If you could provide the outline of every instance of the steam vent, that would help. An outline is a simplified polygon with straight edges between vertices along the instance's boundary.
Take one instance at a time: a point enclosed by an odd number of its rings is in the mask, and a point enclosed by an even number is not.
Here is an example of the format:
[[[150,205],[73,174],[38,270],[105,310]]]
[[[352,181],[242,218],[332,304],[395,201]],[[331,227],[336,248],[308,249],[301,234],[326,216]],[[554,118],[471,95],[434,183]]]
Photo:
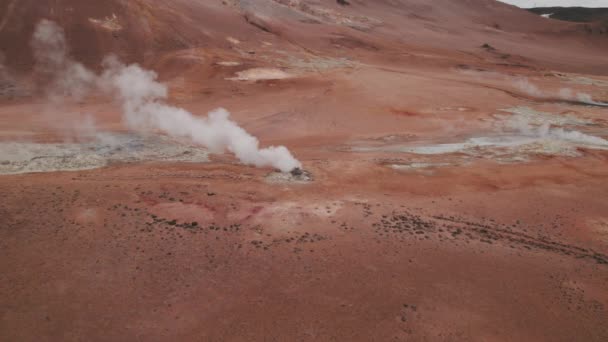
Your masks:
[[[289,183],[302,184],[309,183],[313,181],[313,177],[311,173],[298,167],[296,167],[289,172],[285,173],[277,171],[271,173],[266,176],[266,181],[270,183]]]

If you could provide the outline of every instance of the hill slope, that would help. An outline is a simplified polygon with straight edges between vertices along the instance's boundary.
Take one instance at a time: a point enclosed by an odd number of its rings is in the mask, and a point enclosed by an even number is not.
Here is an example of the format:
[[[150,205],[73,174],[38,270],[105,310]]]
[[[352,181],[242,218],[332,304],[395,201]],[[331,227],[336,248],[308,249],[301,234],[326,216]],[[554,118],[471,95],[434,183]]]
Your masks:
[[[178,0],[169,2],[157,0],[111,0],[100,2],[73,0],[40,1],[36,0],[12,0],[0,5],[0,46],[11,46],[4,51],[6,65],[21,71],[31,70],[32,64],[29,39],[37,22],[43,18],[58,22],[65,30],[75,58],[94,68],[109,53],[118,54],[123,60],[152,64],[175,52],[201,48],[208,50],[234,51],[238,41],[262,42],[269,41],[282,49],[296,49],[321,54],[335,54],[336,45],[353,50],[366,50],[368,55],[383,50],[398,51],[415,48],[430,48],[445,51],[463,51],[477,53],[480,45],[488,43],[503,50],[507,53],[537,60],[545,60],[554,68],[562,67],[596,69],[602,66],[596,59],[584,57],[608,49],[597,42],[604,38],[589,34],[578,24],[544,20],[524,10],[492,0],[447,1],[439,0],[431,2],[419,0],[379,1],[369,2],[354,0],[345,6],[333,1],[277,0],[221,0],[208,1]],[[563,45],[569,45],[576,53],[563,51]]]
[[[553,19],[575,22],[587,22],[608,21],[608,8],[596,8],[574,7],[539,7],[529,9],[530,12],[540,15],[546,15]]]

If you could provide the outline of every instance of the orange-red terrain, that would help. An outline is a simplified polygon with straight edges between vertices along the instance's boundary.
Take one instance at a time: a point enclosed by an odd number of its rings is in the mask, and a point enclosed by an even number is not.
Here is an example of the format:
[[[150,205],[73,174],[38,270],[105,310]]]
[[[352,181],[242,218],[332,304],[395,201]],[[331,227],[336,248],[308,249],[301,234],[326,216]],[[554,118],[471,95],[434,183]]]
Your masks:
[[[0,341],[608,341],[608,150],[608,35],[578,24],[546,19],[494,0],[349,0],[346,6],[330,0],[107,0],[2,0],[0,8]],[[231,110],[234,119],[264,145],[285,145],[303,165],[304,176],[243,165],[229,153],[214,154],[195,144],[155,132],[137,132],[124,126],[121,106],[104,94],[58,100],[49,96],[43,76],[38,75],[30,41],[38,21],[49,19],[63,27],[73,59],[98,72],[108,53],[155,71],[169,88],[169,102],[202,117],[218,106]]]

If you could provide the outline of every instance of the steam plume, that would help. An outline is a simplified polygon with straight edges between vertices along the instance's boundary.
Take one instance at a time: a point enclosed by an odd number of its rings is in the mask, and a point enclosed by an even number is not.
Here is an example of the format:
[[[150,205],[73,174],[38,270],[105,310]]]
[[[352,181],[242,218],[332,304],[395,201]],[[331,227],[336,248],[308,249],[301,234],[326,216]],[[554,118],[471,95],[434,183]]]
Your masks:
[[[37,27],[32,40],[32,46],[37,63],[37,70],[42,73],[52,74],[51,93],[53,98],[69,96],[80,98],[90,90],[95,89],[115,96],[121,101],[124,121],[131,130],[159,130],[173,137],[187,138],[207,148],[212,152],[219,153],[226,151],[232,152],[242,163],[259,167],[271,166],[285,172],[301,167],[300,161],[296,160],[285,146],[275,146],[260,148],[258,139],[248,133],[235,122],[230,119],[230,114],[226,109],[220,108],[208,113],[207,117],[197,117],[184,109],[172,106],[165,102],[168,94],[167,86],[158,82],[156,73],[142,68],[138,64],[124,65],[116,57],[107,57],[103,63],[103,71],[99,76],[71,59],[63,30],[53,22],[44,19]]]
[[[592,145],[608,147],[608,140],[573,130],[566,130],[560,127],[552,127],[550,123],[544,123],[541,125],[533,125],[528,118],[516,117],[508,122],[508,127],[517,131],[525,136],[546,139],[551,139],[570,142],[576,144]]]
[[[586,93],[576,92],[569,88],[563,88],[558,91],[548,91],[540,89],[537,85],[531,83],[527,77],[514,77],[495,72],[481,72],[469,70],[460,70],[459,68],[458,72],[475,78],[479,81],[487,79],[502,80],[508,82],[515,88],[526,95],[540,100],[559,101],[563,101],[581,104],[586,104],[604,107],[608,107],[608,103],[594,100],[591,95]]]
[[[526,78],[519,78],[513,81],[513,83],[517,89],[532,97],[543,99],[557,99],[566,101],[582,103],[591,105],[608,107],[608,103],[601,102],[593,100],[591,95],[584,93],[576,93],[568,88],[562,88],[558,93],[547,92],[543,91],[533,84]]]
[[[48,20],[42,20],[37,26],[32,39],[31,44],[36,62],[35,67],[35,71],[40,75],[46,78],[46,90],[50,99],[56,102],[61,102],[66,98],[72,98],[78,100],[85,96],[95,82],[95,74],[81,64],[76,62],[69,57],[69,48],[62,28],[53,22]]]

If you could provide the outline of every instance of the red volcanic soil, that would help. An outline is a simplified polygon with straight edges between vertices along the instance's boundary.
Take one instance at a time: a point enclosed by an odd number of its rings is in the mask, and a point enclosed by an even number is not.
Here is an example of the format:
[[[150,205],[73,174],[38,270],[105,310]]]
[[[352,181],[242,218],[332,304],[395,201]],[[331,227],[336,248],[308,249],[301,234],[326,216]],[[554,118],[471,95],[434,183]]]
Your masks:
[[[333,1],[232,0],[216,1],[68,1],[11,0],[0,3],[0,44],[5,62],[0,70],[0,171],[9,169],[19,156],[31,169],[0,176],[0,336],[1,341],[402,341],[608,341],[608,152],[606,146],[588,137],[608,139],[607,109],[556,96],[563,89],[589,94],[596,101],[608,100],[607,37],[587,32],[578,24],[545,19],[492,0],[458,1],[351,1],[345,7]],[[53,171],[46,160],[64,163],[75,156],[49,157],[40,146],[82,143],[70,133],[85,113],[95,118],[98,130],[117,135],[126,133],[118,104],[98,96],[57,104],[34,92],[33,58],[28,42],[37,22],[46,17],[63,26],[74,58],[95,70],[108,52],[155,70],[170,89],[170,102],[201,116],[220,105],[232,111],[234,119],[266,145],[287,145],[314,179],[295,183],[268,170],[242,166],[230,154],[212,155],[207,163],[119,159],[89,170]],[[549,121],[554,128],[583,133],[560,140],[556,134],[522,147],[471,145],[470,138],[522,137],[508,125],[509,118],[524,119],[536,126]],[[278,69],[290,76],[284,79],[234,79],[253,68]],[[544,93],[520,86],[524,78]],[[27,146],[15,158],[14,146]],[[448,150],[466,141],[468,148]]]

